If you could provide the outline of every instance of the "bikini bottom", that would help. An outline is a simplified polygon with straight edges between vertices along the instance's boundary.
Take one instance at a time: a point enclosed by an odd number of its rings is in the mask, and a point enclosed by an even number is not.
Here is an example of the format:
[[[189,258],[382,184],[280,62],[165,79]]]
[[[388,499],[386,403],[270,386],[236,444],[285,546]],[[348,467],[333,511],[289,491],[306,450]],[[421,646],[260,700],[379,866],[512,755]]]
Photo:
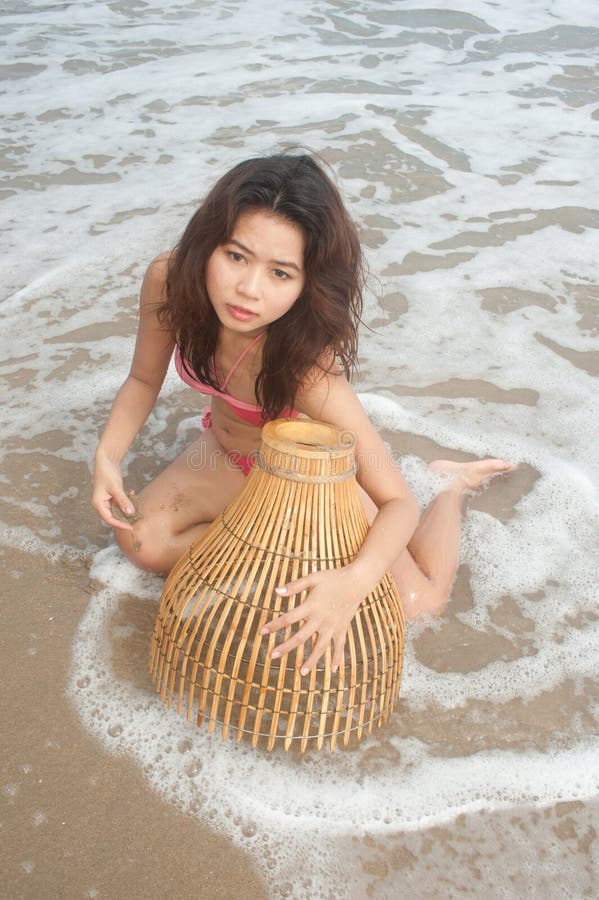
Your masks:
[[[226,451],[226,455],[227,459],[243,472],[244,476],[248,475],[255,463],[255,455],[246,456],[233,451]],[[204,430],[209,430],[212,425],[211,407],[206,405],[201,422]]]

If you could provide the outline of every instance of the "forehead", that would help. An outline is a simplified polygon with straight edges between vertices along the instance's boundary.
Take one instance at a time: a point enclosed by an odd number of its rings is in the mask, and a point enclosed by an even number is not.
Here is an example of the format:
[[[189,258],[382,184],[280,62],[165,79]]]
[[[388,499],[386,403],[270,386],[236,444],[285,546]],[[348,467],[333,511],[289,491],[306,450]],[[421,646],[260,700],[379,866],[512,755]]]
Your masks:
[[[301,228],[296,224],[271,212],[264,210],[248,210],[241,213],[235,221],[230,238],[242,243],[258,257],[262,257],[268,261],[275,259],[288,259],[299,266],[303,263],[304,247],[304,236]]]

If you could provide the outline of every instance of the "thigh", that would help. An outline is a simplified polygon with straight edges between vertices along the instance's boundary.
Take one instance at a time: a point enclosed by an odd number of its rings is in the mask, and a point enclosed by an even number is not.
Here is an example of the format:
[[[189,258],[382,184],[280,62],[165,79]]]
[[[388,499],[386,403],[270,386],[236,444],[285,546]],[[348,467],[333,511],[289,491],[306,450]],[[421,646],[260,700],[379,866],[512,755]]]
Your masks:
[[[145,520],[152,519],[167,520],[172,533],[179,533],[197,524],[212,522],[234,498],[243,486],[245,479],[240,469],[233,464],[216,440],[211,430],[206,430],[149,484],[138,495],[139,512]]]

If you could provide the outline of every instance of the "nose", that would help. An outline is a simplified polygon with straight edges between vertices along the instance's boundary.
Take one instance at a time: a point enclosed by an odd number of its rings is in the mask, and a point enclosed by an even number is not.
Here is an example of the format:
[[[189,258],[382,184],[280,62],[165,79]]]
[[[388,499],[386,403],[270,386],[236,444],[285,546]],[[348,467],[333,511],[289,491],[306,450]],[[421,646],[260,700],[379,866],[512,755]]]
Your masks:
[[[238,283],[238,292],[248,299],[259,299],[261,291],[261,274],[257,266],[250,265],[245,268],[240,277]]]

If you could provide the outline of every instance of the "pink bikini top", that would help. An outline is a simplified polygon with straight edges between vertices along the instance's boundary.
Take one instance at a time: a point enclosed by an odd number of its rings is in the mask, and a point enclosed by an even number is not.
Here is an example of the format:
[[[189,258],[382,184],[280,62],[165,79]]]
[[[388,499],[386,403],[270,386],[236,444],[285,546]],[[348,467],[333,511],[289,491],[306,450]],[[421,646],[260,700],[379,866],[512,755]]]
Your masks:
[[[245,348],[229,370],[220,388],[216,389],[209,385],[202,382],[183,365],[183,360],[178,345],[175,350],[175,367],[182,380],[188,385],[201,393],[221,397],[233,412],[241,419],[254,426],[261,427],[268,419],[264,416],[262,407],[233,397],[227,390],[227,386],[232,376],[248,353],[262,337],[265,332],[262,332]],[[296,418],[300,413],[287,406],[279,415],[283,418]],[[215,370],[213,357],[212,365]]]

